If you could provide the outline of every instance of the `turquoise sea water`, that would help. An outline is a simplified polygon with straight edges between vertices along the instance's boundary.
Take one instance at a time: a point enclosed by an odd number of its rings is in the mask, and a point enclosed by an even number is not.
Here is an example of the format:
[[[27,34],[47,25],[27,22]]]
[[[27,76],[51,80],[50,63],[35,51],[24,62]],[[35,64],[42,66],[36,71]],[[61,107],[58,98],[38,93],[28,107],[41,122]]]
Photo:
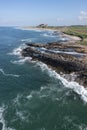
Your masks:
[[[87,91],[81,86],[74,82],[69,82],[54,71],[49,68],[44,64],[40,62],[35,62],[33,61],[31,62],[30,58],[25,58],[21,57],[20,52],[22,47],[23,48],[24,47],[26,42],[36,42],[45,44],[47,42],[57,41],[64,40],[61,35],[57,36],[53,35],[53,32],[48,31],[32,30],[23,30],[14,28],[6,27],[0,27],[0,130],[87,130]]]

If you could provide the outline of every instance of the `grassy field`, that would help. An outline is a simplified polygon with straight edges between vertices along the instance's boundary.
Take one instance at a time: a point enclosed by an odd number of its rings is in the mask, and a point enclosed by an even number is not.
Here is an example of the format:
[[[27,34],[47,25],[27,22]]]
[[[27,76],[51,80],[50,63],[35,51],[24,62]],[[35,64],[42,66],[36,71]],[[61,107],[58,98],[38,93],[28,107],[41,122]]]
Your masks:
[[[64,33],[69,35],[76,36],[80,37],[82,40],[77,43],[84,45],[87,45],[87,26],[82,26],[76,25],[78,26],[53,26],[41,27],[37,26],[37,28],[43,28],[41,29],[45,28],[43,29],[49,29],[63,32]],[[30,27],[23,27],[26,28],[32,28]],[[34,26],[33,28],[35,28]]]
[[[87,45],[87,26],[72,26],[64,27],[66,26],[61,27],[57,26],[49,26],[45,28],[50,29],[51,29],[55,30],[53,29],[61,31],[66,34],[80,37],[82,40],[78,42],[83,45]]]
[[[83,45],[87,45],[87,26],[75,26],[71,27],[67,27],[63,32],[67,34],[80,37],[82,39],[79,43]]]

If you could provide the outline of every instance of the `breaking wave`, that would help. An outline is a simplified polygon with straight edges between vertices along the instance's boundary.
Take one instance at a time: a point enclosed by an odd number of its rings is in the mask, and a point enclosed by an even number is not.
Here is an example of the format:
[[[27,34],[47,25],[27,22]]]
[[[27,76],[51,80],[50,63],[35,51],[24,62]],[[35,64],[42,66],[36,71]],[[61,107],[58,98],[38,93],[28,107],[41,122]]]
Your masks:
[[[87,91],[83,86],[79,85],[79,83],[72,81],[67,81],[67,79],[66,79],[61,76],[55,71],[50,68],[47,68],[49,67],[45,64],[41,62],[39,62],[35,65],[40,66],[41,70],[43,71],[47,70],[45,71],[50,75],[48,76],[53,77],[60,80],[63,84],[64,86],[71,89],[79,95],[81,96],[81,99],[87,103]]]
[[[21,53],[22,49],[26,47],[26,46],[27,45],[23,44],[18,47],[12,50],[14,51],[11,52],[7,54],[12,55],[20,56],[21,58]]]
[[[32,40],[30,39],[23,39],[20,41],[25,42],[32,42]]]
[[[24,57],[26,58],[22,58],[18,60],[12,61],[11,62],[11,63],[16,64],[22,65],[26,62],[29,62],[33,59],[30,57]]]

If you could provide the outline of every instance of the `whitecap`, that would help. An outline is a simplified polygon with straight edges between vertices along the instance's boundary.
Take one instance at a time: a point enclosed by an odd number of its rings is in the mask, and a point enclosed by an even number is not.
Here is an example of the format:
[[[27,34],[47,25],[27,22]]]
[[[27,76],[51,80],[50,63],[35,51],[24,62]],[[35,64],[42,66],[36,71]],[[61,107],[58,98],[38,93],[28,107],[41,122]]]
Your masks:
[[[24,44],[23,44],[18,47],[12,50],[14,51],[11,52],[7,54],[9,55],[13,55],[20,56],[21,58],[21,54],[22,50],[27,46]]]
[[[31,93],[30,96],[29,94],[26,98],[30,100],[33,96],[32,95]]]
[[[33,59],[30,57],[24,57],[26,58],[22,58],[18,60],[12,61],[10,62],[14,64],[23,65],[25,62],[29,62]]]
[[[11,55],[16,55],[21,56],[21,51],[22,51],[21,47],[19,47],[15,49],[11,52],[7,54]]]
[[[0,69],[0,72],[5,76],[9,76],[18,78],[20,75],[13,74],[9,74],[5,73],[3,69]]]
[[[38,61],[37,66],[40,66],[41,70],[43,71],[47,70],[45,71],[50,75],[48,76],[53,77],[60,80],[63,84],[64,86],[71,89],[79,95],[81,96],[82,100],[86,102],[87,104],[87,91],[83,86],[79,85],[79,83],[72,81],[67,81],[67,79],[66,79],[60,75],[55,71],[50,68],[47,68],[49,67],[45,64],[41,62],[39,62]]]
[[[23,39],[20,41],[25,42],[32,42],[32,40],[30,39]]]

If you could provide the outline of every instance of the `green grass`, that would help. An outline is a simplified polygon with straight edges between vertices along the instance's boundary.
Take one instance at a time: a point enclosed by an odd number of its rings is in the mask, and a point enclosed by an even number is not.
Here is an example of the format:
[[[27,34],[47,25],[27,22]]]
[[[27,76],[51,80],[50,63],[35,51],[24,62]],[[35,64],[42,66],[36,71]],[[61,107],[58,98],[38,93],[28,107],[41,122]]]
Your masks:
[[[66,27],[68,28],[64,31],[63,32],[67,34],[80,37],[82,40],[79,42],[78,43],[83,45],[87,45],[87,26],[81,26],[77,27],[79,26],[76,26],[72,27]]]
[[[46,29],[51,29],[63,32],[64,33],[69,35],[81,37],[79,38],[83,39],[79,42],[78,43],[83,45],[87,45],[87,26],[80,26],[76,25],[78,26],[47,26]]]

